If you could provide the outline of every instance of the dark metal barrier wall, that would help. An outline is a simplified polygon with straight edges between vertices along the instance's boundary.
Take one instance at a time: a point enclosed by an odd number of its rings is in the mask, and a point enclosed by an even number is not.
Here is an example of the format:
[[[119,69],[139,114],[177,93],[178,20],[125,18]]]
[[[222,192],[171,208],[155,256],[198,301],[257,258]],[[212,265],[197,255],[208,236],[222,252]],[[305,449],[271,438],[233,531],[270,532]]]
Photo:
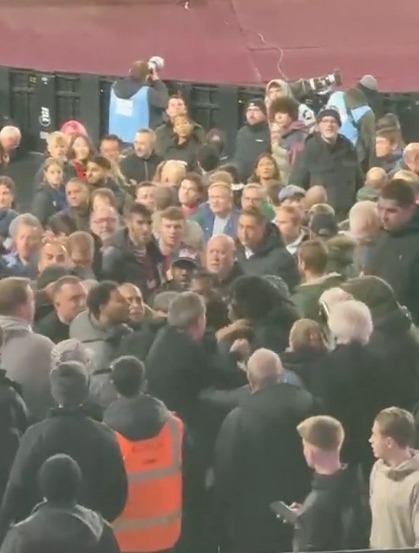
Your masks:
[[[44,149],[44,138],[47,133],[57,129],[62,123],[70,119],[77,119],[84,123],[95,142],[107,132],[109,93],[113,78],[85,75],[38,73],[27,70],[17,70],[0,66],[0,114],[2,118],[9,118],[22,129],[28,147],[40,151]],[[255,87],[240,87],[233,85],[210,85],[169,82],[167,84],[171,93],[180,92],[186,99],[192,118],[207,129],[218,127],[226,132],[229,150],[232,151],[235,135],[243,120],[243,109],[246,102],[254,96],[263,97],[263,89]],[[385,111],[396,113],[400,118],[406,142],[419,141],[419,93],[383,95]]]

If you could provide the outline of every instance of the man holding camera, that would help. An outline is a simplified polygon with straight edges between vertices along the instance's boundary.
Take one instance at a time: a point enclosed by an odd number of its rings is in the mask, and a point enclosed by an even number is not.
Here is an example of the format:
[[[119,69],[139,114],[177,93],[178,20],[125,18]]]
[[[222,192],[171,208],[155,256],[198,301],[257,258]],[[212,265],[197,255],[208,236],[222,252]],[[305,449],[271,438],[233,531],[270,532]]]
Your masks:
[[[147,61],[137,61],[132,66],[128,77],[116,81],[111,88],[109,111],[109,134],[116,134],[125,144],[132,144],[138,130],[142,128],[155,128],[163,122],[164,114],[168,100],[168,92],[165,84],[160,80],[159,72],[164,66],[164,60],[156,56]]]

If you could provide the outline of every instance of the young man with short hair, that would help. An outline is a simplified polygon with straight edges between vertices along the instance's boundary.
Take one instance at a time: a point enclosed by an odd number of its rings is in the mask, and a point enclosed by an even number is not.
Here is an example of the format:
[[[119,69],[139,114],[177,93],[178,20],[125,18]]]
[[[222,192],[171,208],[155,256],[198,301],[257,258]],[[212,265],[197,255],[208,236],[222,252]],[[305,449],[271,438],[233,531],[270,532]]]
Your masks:
[[[357,470],[341,463],[340,452],[345,436],[343,426],[337,419],[327,416],[313,416],[300,423],[296,428],[302,440],[304,456],[308,465],[314,472],[311,491],[301,506],[296,504],[291,506],[298,516],[294,538],[295,551],[330,551],[365,548],[367,540],[365,514],[361,498],[361,488]]]
[[[370,538],[370,549],[404,549],[419,546],[419,458],[411,448],[413,444],[415,433],[415,423],[412,414],[402,408],[391,407],[380,411],[375,419],[370,440],[373,451],[377,460],[372,470],[370,480],[370,503],[372,518],[372,524]]]
[[[415,192],[411,184],[401,179],[395,179],[382,189],[377,203],[383,231],[378,235],[376,246],[365,268],[367,274],[378,276],[390,284],[399,303],[407,307],[411,313],[414,324],[419,324],[419,289],[417,284],[419,280],[419,212],[416,202]]]

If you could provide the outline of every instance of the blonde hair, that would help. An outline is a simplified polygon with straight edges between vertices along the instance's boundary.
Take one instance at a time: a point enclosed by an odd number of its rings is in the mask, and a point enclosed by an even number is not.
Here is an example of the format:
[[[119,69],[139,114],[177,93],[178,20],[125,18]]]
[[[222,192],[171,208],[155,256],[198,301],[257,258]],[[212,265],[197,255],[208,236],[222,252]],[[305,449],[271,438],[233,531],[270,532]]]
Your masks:
[[[210,184],[208,188],[208,192],[213,189],[217,188],[221,188],[228,192],[231,196],[233,193],[230,185],[226,183],[221,181],[217,181]]]
[[[342,424],[336,419],[332,417],[323,415],[313,416],[306,419],[297,426],[297,431],[302,439],[309,444],[325,452],[332,452],[339,451],[343,443],[345,436],[344,430]]]
[[[58,166],[63,172],[63,164],[59,159],[53,158],[49,158],[45,160],[43,168],[44,173],[52,166]]]
[[[47,147],[51,145],[56,143],[60,143],[66,146],[68,145],[69,141],[67,135],[60,131],[56,131],[49,134],[46,139]]]
[[[216,182],[224,182],[229,185],[233,185],[233,178],[231,174],[227,171],[219,170],[221,171],[216,171],[210,175],[208,181],[209,185]]]
[[[319,339],[320,344],[323,340],[322,335],[322,331],[319,323],[313,320],[304,318],[296,321],[293,325],[290,331],[289,339],[290,345],[294,351],[302,349],[310,345],[313,336]]]

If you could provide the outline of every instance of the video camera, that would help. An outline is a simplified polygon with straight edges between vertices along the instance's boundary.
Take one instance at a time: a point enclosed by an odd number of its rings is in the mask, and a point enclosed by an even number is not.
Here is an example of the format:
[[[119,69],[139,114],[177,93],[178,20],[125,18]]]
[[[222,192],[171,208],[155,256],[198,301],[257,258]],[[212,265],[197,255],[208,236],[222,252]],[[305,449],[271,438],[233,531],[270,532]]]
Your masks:
[[[329,92],[336,87],[341,86],[343,82],[340,70],[335,70],[332,74],[306,79],[300,79],[289,83],[293,95],[298,99],[315,94],[321,95]]]
[[[154,73],[153,72],[157,73],[163,70],[165,64],[165,60],[162,57],[158,56],[153,56],[148,60],[148,65],[150,73]]]

